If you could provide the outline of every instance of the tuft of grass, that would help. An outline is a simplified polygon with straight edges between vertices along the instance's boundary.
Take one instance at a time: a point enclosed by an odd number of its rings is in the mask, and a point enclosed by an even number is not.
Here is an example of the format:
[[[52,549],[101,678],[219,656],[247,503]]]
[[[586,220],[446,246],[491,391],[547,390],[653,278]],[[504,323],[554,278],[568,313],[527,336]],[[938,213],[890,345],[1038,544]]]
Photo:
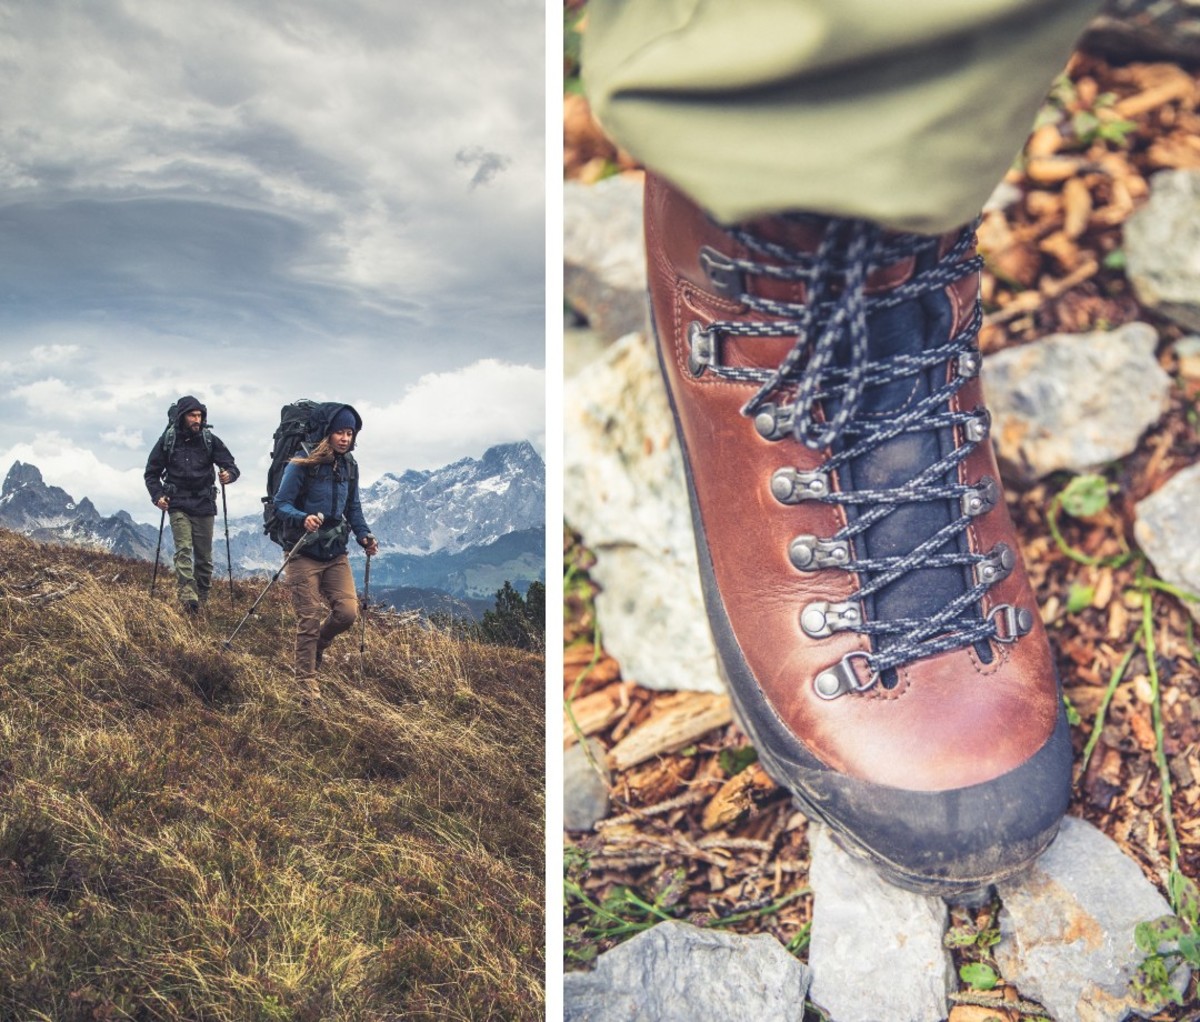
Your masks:
[[[222,644],[262,585],[237,583],[237,608],[215,598],[198,622],[178,613],[165,586],[149,600],[150,566],[79,549],[45,546],[0,529],[0,1018],[30,1020],[177,1020],[191,1022],[536,1018],[543,1017],[543,661],[534,654],[455,637],[435,628],[373,612],[360,658],[358,628],[331,646],[322,670],[323,705],[307,709],[297,697],[290,668],[294,623],[283,586],[276,585],[229,651]]]

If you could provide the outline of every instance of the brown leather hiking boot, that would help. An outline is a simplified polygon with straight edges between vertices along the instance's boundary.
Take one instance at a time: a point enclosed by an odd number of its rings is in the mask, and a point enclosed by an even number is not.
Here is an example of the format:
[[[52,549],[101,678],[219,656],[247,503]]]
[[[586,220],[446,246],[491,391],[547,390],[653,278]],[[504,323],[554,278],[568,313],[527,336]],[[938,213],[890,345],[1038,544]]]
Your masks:
[[[978,373],[978,260],[971,228],[941,239],[888,233],[866,222],[795,215],[723,229],[664,181],[647,176],[645,219],[653,321],[687,471],[702,581],[712,630],[739,717],[771,776],[792,790],[805,814],[829,824],[847,849],[867,856],[889,881],[926,893],[954,894],[1018,872],[1051,842],[1068,802],[1071,748],[1053,663],[1000,488]]]

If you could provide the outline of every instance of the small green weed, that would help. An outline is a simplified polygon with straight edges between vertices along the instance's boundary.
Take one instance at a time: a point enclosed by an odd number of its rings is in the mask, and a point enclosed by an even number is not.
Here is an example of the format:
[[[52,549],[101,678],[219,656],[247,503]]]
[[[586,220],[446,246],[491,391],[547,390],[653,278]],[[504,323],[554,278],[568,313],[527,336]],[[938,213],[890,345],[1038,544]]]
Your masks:
[[[999,981],[999,976],[993,968],[985,963],[973,962],[961,966],[959,970],[960,979],[974,990],[990,990],[995,988]]]
[[[1115,109],[1117,97],[1113,92],[1099,93],[1089,106],[1082,106],[1076,86],[1067,74],[1063,74],[1055,81],[1043,106],[1036,117],[1035,127],[1057,123],[1064,131],[1072,148],[1085,149],[1098,141],[1118,149],[1127,148],[1132,134],[1138,129],[1137,123],[1119,116]]]
[[[1135,991],[1149,1003],[1158,1004],[1170,1001],[1180,1005],[1184,1004],[1184,998],[1171,982],[1171,975],[1183,964],[1195,972],[1200,969],[1200,896],[1195,883],[1173,868],[1168,883],[1171,904],[1176,914],[1137,924],[1134,934],[1135,944],[1146,956],[1137,971],[1133,984]]]
[[[948,949],[955,951],[962,962],[959,969],[960,979],[972,989],[984,991],[993,989],[999,983],[999,976],[992,961],[992,948],[1001,941],[997,922],[999,903],[994,898],[985,917],[974,921],[957,922],[948,929],[943,939],[943,945]]]
[[[1115,487],[1102,476],[1094,474],[1085,474],[1074,477],[1051,501],[1047,514],[1047,526],[1059,550],[1070,559],[1086,566],[1118,567],[1128,562],[1132,555],[1121,538],[1122,552],[1109,558],[1097,558],[1076,549],[1065,540],[1059,522],[1059,514],[1064,511],[1076,519],[1091,519],[1107,510]]]
[[[741,747],[724,749],[719,753],[718,761],[722,769],[728,777],[736,776],[758,760],[757,750],[749,744]]]

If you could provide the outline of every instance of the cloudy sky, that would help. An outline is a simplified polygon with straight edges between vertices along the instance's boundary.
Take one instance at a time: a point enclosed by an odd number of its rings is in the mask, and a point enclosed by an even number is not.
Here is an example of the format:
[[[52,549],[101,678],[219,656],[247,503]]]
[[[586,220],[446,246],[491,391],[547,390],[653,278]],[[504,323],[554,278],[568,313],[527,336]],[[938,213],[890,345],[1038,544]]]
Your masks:
[[[282,403],[301,397],[352,402],[366,420],[358,452],[365,484],[387,471],[436,467],[502,442],[527,439],[544,452],[544,140],[545,16],[541,0],[211,0],[190,4],[153,0],[0,0],[0,477],[16,459],[40,467],[47,482],[93,501],[105,515],[124,508],[143,521],[158,521],[141,479],[147,453],[164,426],[168,404],[184,392],[198,396],[245,474],[228,492],[231,516],[257,512],[273,429]]]

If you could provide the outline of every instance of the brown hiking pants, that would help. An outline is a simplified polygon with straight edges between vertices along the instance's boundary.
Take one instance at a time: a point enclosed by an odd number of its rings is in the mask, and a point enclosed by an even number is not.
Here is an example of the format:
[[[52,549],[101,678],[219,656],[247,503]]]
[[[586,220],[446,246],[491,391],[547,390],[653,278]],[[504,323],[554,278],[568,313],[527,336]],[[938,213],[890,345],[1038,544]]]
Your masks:
[[[326,646],[334,637],[353,626],[358,614],[357,594],[347,555],[343,553],[327,562],[301,556],[294,557],[287,565],[286,578],[297,619],[297,631],[295,651],[295,673],[298,680],[315,680],[317,648]]]

